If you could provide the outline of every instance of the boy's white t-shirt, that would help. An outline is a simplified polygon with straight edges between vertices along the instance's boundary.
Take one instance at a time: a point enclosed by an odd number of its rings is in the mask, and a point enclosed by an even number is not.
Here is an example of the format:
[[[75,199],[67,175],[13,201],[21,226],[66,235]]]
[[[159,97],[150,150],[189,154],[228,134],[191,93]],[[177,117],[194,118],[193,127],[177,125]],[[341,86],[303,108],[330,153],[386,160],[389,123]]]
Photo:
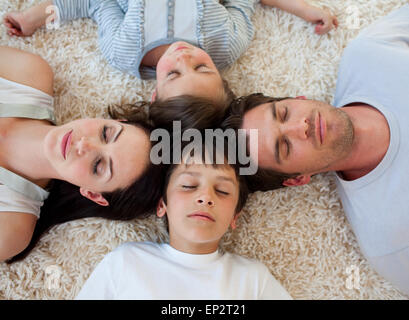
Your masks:
[[[126,300],[135,299],[176,300],[216,300],[221,299],[225,300],[282,299],[293,299],[271,274],[266,266],[260,262],[228,253],[222,254],[218,251],[210,254],[195,255],[182,252],[175,249],[168,244],[161,244],[149,242],[132,242],[123,244],[107,255],[97,266],[75,299],[87,299],[121,299]]]
[[[361,178],[351,181],[346,181],[337,176],[337,185],[344,209],[362,251],[375,270],[407,294],[409,294],[409,146],[409,5],[405,5],[370,26],[348,45],[341,60],[334,103],[337,108],[356,102],[365,103],[379,110],[386,118],[390,131],[390,144],[385,156],[375,169]]]

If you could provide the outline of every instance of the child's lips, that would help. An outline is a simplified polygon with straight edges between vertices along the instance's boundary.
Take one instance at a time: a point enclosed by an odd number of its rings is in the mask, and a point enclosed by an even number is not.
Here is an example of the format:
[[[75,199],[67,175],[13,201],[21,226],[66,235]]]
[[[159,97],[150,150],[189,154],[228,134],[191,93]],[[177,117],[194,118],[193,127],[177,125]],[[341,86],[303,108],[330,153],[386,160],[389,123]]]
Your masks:
[[[215,220],[208,212],[198,211],[196,212],[194,212],[188,215],[189,218],[194,218],[202,220],[210,221],[215,222]]]
[[[175,51],[179,51],[184,49],[188,49],[188,47],[186,46],[181,46],[177,47]]]

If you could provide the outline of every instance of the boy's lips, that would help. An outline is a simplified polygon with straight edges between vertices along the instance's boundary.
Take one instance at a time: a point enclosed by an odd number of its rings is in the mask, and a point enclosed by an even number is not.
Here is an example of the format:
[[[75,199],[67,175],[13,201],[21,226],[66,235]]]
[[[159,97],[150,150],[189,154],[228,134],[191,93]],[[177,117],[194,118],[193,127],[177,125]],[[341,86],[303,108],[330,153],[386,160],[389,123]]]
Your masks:
[[[72,130],[68,132],[64,135],[64,136],[61,143],[61,151],[64,159],[66,160],[66,157],[68,153],[71,143],[72,138],[72,134],[73,130]]]
[[[215,219],[207,212],[200,211],[196,211],[188,215],[189,218],[194,218],[202,220],[210,221],[215,222]]]

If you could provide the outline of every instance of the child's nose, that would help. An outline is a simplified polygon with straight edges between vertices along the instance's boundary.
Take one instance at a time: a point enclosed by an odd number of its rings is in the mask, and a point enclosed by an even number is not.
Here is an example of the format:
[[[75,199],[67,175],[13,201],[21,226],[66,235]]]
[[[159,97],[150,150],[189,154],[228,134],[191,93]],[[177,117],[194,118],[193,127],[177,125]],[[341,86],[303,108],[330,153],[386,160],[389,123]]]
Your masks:
[[[214,202],[210,196],[208,195],[202,195],[196,199],[196,203],[201,206],[205,206],[212,207],[214,206]]]

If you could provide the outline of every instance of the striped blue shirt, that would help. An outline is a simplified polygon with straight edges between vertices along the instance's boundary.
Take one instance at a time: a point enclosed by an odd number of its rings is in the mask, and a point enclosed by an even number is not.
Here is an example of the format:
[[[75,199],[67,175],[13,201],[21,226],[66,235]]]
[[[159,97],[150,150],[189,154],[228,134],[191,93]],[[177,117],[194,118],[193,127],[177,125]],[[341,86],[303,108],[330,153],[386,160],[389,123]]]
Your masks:
[[[231,64],[244,52],[249,45],[254,35],[254,29],[251,20],[255,5],[260,0],[224,0],[220,1],[216,0],[54,0],[54,4],[59,8],[59,18],[61,22],[82,18],[92,18],[98,25],[98,33],[100,49],[103,55],[113,67],[136,76],[142,79],[151,79],[156,77],[155,68],[141,65],[141,61],[147,52],[161,45],[170,44],[177,41],[184,41],[201,48],[209,54],[218,69],[222,69]]]

